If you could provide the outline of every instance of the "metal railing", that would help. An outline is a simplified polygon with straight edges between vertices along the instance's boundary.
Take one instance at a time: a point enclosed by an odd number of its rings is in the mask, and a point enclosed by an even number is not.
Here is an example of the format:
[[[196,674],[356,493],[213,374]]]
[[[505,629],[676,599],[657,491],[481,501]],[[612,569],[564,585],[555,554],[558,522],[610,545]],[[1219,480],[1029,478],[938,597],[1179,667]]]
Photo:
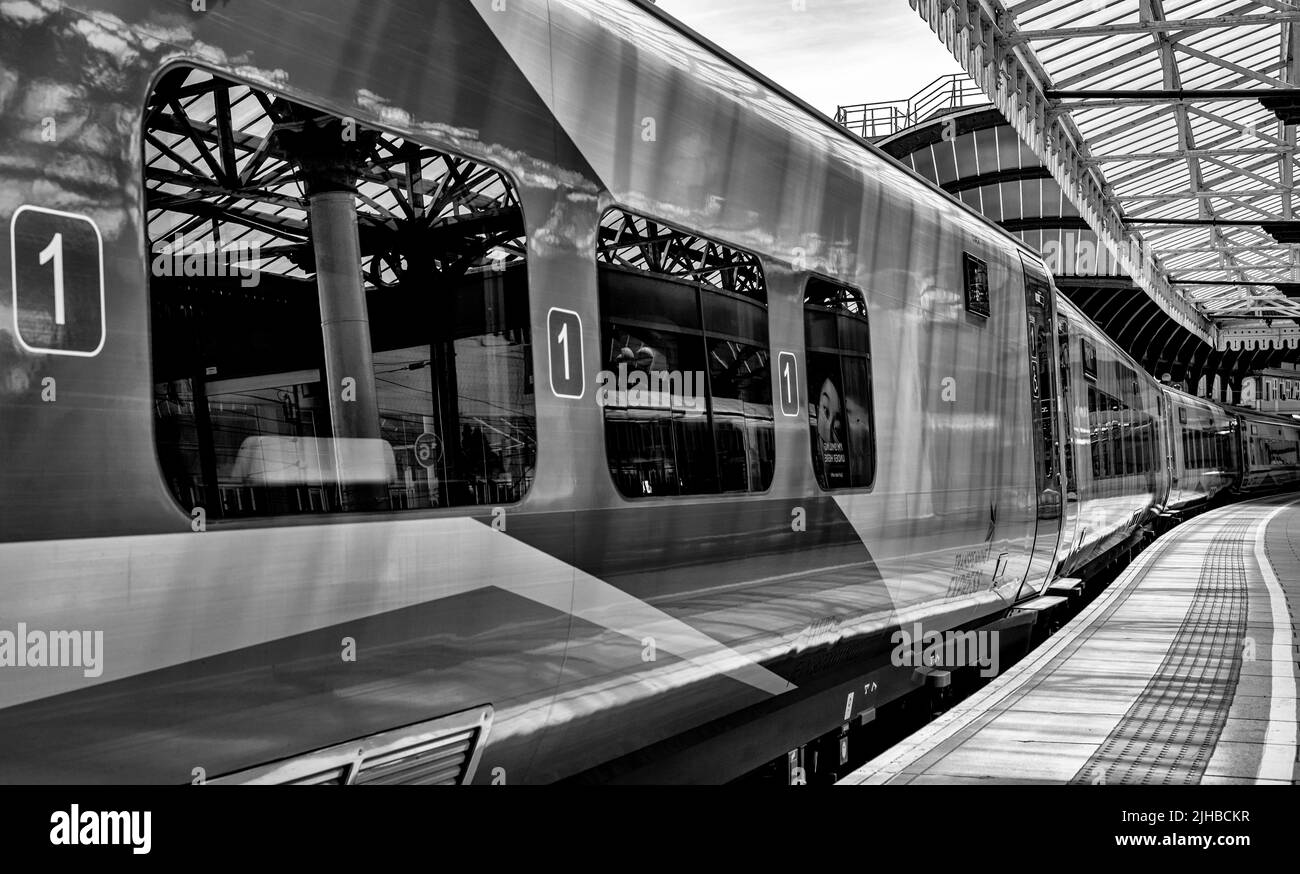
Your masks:
[[[905,100],[890,101],[838,106],[834,120],[854,133],[869,140],[890,136],[940,114],[956,109],[989,104],[989,100],[975,83],[964,72],[939,77]]]

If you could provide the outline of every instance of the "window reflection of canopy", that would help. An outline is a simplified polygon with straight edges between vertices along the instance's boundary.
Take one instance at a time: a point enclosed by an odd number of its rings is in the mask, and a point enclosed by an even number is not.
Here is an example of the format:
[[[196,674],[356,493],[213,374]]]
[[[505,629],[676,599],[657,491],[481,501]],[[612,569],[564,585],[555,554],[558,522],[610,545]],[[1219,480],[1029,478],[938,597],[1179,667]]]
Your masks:
[[[329,175],[343,175],[332,182],[355,187],[363,272],[370,288],[392,287],[407,279],[454,275],[522,262],[525,255],[522,215],[514,191],[500,171],[361,126],[345,132],[341,120],[266,93],[192,69],[181,69],[164,78],[150,100],[145,134],[148,234],[153,250],[180,237],[184,245],[245,243],[258,248],[262,272],[306,280],[316,271],[309,233],[306,196],[308,184],[329,184]]]

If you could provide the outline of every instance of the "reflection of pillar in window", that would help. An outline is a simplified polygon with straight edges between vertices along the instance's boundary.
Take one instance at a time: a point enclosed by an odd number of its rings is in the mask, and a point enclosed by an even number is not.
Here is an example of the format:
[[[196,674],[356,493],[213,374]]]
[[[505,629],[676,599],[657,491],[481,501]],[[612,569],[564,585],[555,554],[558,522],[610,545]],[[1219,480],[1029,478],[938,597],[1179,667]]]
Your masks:
[[[375,152],[376,133],[344,125],[340,119],[320,116],[316,111],[296,106],[275,132],[273,150],[297,166],[308,202],[308,217],[321,315],[326,385],[331,416],[335,475],[345,510],[380,506],[387,488],[376,481],[384,479],[388,460],[384,455],[362,271],[356,207],[357,179]]]
[[[374,450],[381,440],[369,323],[363,285],[354,191],[326,190],[309,194],[310,223],[315,254],[327,377],[338,480],[353,500],[368,504],[376,495],[362,495],[346,486],[372,478],[374,465],[383,459]]]

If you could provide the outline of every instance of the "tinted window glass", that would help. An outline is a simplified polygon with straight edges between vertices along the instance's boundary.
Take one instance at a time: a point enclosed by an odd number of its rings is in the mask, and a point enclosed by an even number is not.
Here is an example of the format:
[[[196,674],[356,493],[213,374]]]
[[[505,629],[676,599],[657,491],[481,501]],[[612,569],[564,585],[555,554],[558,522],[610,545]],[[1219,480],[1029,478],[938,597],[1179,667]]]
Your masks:
[[[813,467],[819,484],[826,489],[870,486],[874,479],[875,451],[869,327],[864,300],[859,290],[818,277],[810,277],[805,292],[805,335],[807,362],[809,417]]]
[[[762,491],[770,485],[774,470],[774,444],[765,282],[756,256],[651,219],[614,209],[602,216],[597,254],[603,358],[597,398],[604,408],[607,460],[615,483],[624,496]]]

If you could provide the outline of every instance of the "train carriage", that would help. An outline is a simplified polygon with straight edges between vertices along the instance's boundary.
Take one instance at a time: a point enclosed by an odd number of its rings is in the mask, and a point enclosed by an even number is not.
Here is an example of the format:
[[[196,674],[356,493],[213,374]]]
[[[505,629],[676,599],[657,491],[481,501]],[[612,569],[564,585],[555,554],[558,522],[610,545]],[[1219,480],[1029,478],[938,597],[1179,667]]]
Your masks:
[[[1166,428],[1171,471],[1170,491],[1164,508],[1166,513],[1177,514],[1209,505],[1236,485],[1238,476],[1237,419],[1220,405],[1165,385]]]
[[[0,218],[11,231],[0,265],[11,292],[0,296],[0,612],[22,629],[102,640],[93,664],[34,664],[0,644],[0,779],[18,782],[522,783],[571,779],[715,782],[739,775],[918,689],[924,674],[892,657],[896,631],[979,629],[1135,536],[1162,493],[1157,387],[1059,296],[1036,253],[644,2],[446,0],[431,5],[325,0],[304,11],[261,0],[196,12],[189,3],[0,4]]]
[[[1234,430],[1240,442],[1234,441],[1233,450],[1239,461],[1238,488],[1244,492],[1264,491],[1296,487],[1300,480],[1300,422],[1293,418],[1248,410],[1228,408],[1234,419]]]
[[[1086,575],[1090,567],[1109,560],[1114,549],[1139,543],[1149,534],[1151,520],[1167,496],[1167,474],[1163,448],[1161,387],[1076,307],[1062,296],[1059,300],[1058,334],[1063,390],[1068,473],[1066,517],[1060,572],[1066,575]]]
[[[617,761],[660,777],[676,766],[644,752],[695,733],[768,731],[770,742],[690,762],[692,780],[731,777],[916,686],[911,672],[888,663],[886,639],[906,616],[940,629],[992,619],[1049,579],[1059,523],[1039,502],[1059,493],[1050,281],[1033,253],[702,44],[643,7],[577,1],[361,5],[337,0],[304,13],[265,2],[193,14],[187,4],[5,8],[4,180],[16,275],[0,433],[6,613],[36,628],[102,630],[106,655],[95,678],[70,670],[5,672],[0,698],[7,779],[172,782],[213,779],[364,781],[371,764],[336,765],[327,753],[352,740],[409,750],[391,779],[514,782],[560,779]],[[66,326],[50,297],[47,250],[58,235],[74,282]],[[102,255],[102,302],[80,291],[95,255]],[[417,740],[443,742],[461,751],[426,766]],[[83,345],[89,321],[102,327],[102,343]],[[43,116],[53,115],[57,139],[40,137]]]

